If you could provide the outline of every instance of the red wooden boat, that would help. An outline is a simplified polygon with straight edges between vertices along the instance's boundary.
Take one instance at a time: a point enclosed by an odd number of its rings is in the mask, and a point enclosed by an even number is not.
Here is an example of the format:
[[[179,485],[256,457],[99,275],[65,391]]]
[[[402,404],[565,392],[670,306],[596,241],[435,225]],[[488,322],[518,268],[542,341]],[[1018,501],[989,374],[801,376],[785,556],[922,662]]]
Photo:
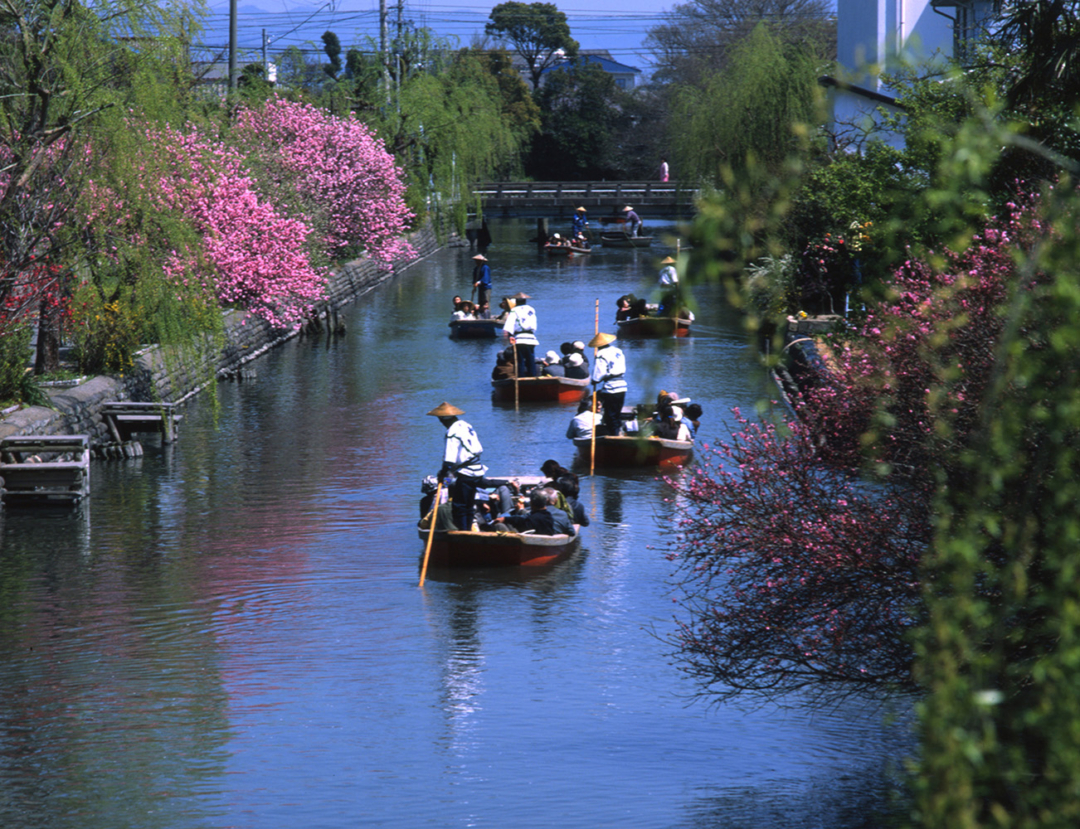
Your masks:
[[[693,451],[693,442],[664,439],[653,436],[644,437],[632,435],[620,435],[618,436],[597,436],[595,440],[595,462],[597,466],[606,467],[629,466],[654,466],[662,468],[681,467],[690,461]],[[581,438],[573,440],[582,458],[588,461],[591,455],[592,438]]]
[[[547,536],[533,534],[485,532],[447,531],[435,530],[429,561],[429,565],[435,567],[497,567],[506,566],[539,567],[553,564],[569,556],[580,542],[580,528],[576,528],[578,533],[574,536],[560,535]],[[426,543],[431,531],[418,527],[419,538]]]
[[[670,337],[674,336],[680,338],[689,336],[692,320],[688,318],[660,316],[643,316],[620,321],[616,323],[618,337],[624,339]]]
[[[575,403],[579,401],[589,385],[590,380],[549,376],[542,376],[534,378],[508,379],[492,380],[493,396],[498,400],[504,402],[512,402],[516,400],[524,402],[544,402]]]

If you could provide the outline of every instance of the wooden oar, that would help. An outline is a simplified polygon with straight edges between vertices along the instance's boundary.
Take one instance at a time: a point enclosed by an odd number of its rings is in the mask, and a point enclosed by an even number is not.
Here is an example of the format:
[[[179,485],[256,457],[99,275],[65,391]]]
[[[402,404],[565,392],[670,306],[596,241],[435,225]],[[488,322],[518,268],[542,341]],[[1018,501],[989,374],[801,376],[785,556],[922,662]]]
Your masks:
[[[430,516],[430,527],[429,536],[426,545],[420,580],[418,586],[422,588],[424,585],[430,554],[432,548],[441,493],[442,481],[439,481],[435,495],[432,510]]]

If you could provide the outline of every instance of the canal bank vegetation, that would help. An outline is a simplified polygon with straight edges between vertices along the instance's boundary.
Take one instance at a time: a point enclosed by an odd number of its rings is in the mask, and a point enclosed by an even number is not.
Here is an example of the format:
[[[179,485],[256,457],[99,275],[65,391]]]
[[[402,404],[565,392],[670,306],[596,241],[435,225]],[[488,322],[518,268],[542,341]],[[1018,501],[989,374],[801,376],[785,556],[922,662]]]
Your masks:
[[[705,202],[695,228],[692,273],[723,282],[755,332],[782,332],[787,315],[835,309],[846,321],[828,338],[832,365],[793,403],[799,418],[786,426],[737,421],[732,440],[714,447],[695,473],[673,482],[681,536],[673,551],[684,612],[671,639],[677,659],[707,695],[751,694],[778,702],[792,690],[833,699],[849,693],[915,694],[921,745],[911,764],[912,823],[922,826],[1069,826],[1080,811],[1080,582],[1077,578],[1080,481],[1080,223],[1077,41],[1078,4],[1047,1],[1011,6],[974,64],[943,78],[910,78],[901,101],[907,108],[904,150],[868,143],[861,153],[835,152],[816,141],[815,123],[789,125],[802,142],[779,166],[748,155],[722,169],[723,190]],[[747,268],[755,264],[757,303],[749,301]]]
[[[412,30],[392,87],[358,52],[335,64],[334,38],[324,38],[330,63],[317,84],[297,65],[292,77],[306,81],[270,88],[259,72],[246,71],[239,92],[225,100],[208,97],[190,70],[187,48],[199,7],[178,12],[122,2],[90,7],[70,0],[14,4],[0,10],[0,32],[8,46],[0,54],[0,400],[27,402],[34,392],[33,377],[51,377],[62,371],[122,374],[132,368],[134,353],[149,342],[192,350],[220,346],[223,310],[240,310],[283,330],[298,328],[324,299],[328,270],[362,255],[389,268],[410,253],[403,234],[424,220],[463,225],[470,203],[466,183],[518,164],[523,143],[539,127],[536,106],[503,52],[441,50],[425,30]],[[26,374],[27,346],[37,333],[33,374]]]

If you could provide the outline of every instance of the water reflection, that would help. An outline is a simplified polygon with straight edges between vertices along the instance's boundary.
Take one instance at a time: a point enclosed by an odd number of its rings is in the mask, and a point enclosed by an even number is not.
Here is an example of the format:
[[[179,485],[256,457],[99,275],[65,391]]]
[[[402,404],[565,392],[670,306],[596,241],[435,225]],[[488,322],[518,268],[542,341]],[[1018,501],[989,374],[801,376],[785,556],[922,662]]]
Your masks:
[[[5,827],[232,826],[595,826],[673,827],[829,825],[851,829],[878,803],[877,771],[909,746],[874,710],[787,713],[687,704],[688,688],[656,635],[674,623],[664,548],[672,525],[667,486],[648,472],[582,477],[581,495],[593,519],[576,554],[546,571],[429,571],[424,590],[417,588],[422,547],[415,529],[419,480],[438,468],[444,432],[425,412],[447,398],[463,409],[480,434],[492,474],[534,474],[546,457],[570,464],[575,451],[564,437],[569,407],[497,407],[490,398],[491,345],[447,340],[447,305],[468,284],[470,251],[452,248],[382,286],[349,310],[346,338],[295,341],[263,358],[244,382],[220,385],[218,411],[202,399],[187,408],[181,440],[129,461],[94,462],[91,499],[63,514],[0,511],[0,825]],[[621,293],[649,291],[663,251],[598,251],[587,260],[552,264],[524,242],[532,227],[492,223],[495,295],[526,290],[540,314],[542,351],[593,330],[596,298],[606,316]],[[696,333],[687,341],[625,343],[634,399],[653,399],[661,387],[694,397],[705,405],[702,436],[725,435],[724,411],[768,397],[767,381],[717,290],[701,289]]]

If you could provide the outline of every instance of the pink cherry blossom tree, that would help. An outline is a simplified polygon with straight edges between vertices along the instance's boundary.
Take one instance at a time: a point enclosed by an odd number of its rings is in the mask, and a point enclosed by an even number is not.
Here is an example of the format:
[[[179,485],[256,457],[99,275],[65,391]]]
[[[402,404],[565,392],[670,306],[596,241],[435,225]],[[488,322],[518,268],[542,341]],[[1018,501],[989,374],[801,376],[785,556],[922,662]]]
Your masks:
[[[192,127],[185,132],[166,127],[149,129],[150,143],[155,147],[164,171],[154,183],[158,199],[165,208],[181,210],[202,238],[200,252],[211,269],[196,277],[197,269],[192,268],[193,251],[171,251],[165,259],[165,272],[179,280],[200,279],[204,286],[211,285],[221,303],[238,306],[280,327],[297,327],[310,312],[313,305],[325,296],[326,272],[310,264],[308,240],[313,229],[302,220],[283,216],[272,203],[258,194],[250,177],[245,174],[240,154],[208,139]]]
[[[390,262],[413,252],[402,237],[414,217],[405,204],[405,177],[381,141],[356,117],[341,118],[311,105],[273,97],[257,108],[245,108],[239,111],[231,137],[245,157],[258,167],[262,186],[275,193],[291,190],[294,198],[299,197],[306,213],[318,227],[328,256],[336,256],[360,249],[379,261]]]

